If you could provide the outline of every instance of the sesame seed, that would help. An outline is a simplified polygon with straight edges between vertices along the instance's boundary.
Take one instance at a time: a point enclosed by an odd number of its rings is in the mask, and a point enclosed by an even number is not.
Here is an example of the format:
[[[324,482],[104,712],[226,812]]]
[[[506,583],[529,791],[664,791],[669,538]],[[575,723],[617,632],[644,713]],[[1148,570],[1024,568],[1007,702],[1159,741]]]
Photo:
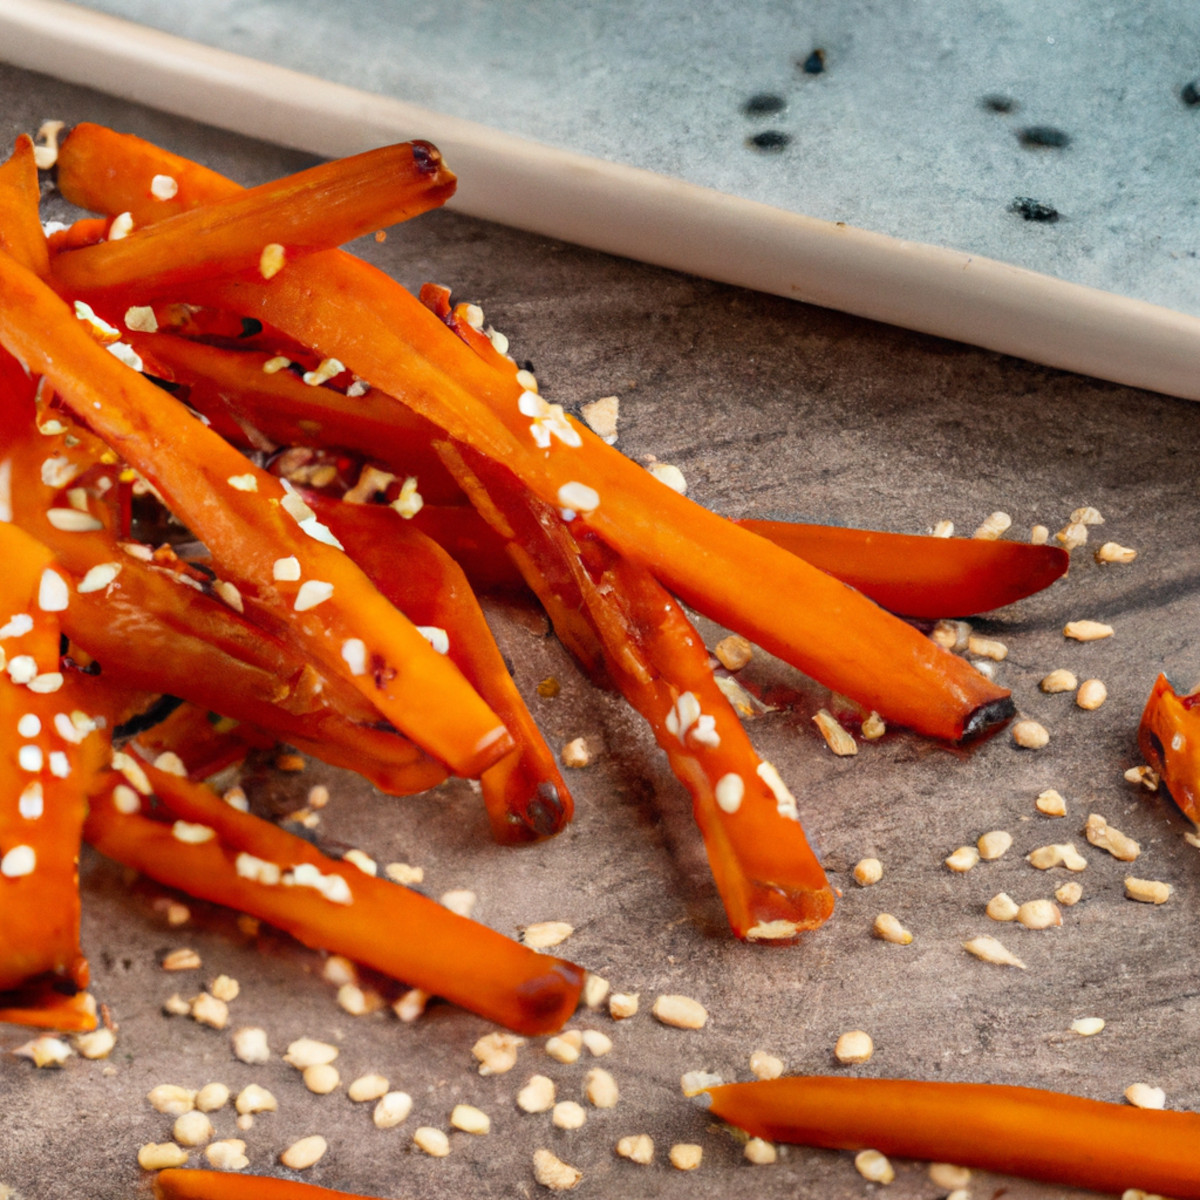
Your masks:
[[[1080,871],[1086,868],[1087,862],[1078,852],[1073,843],[1047,845],[1036,849],[1027,855],[1027,861],[1036,868],[1043,870],[1058,866],[1062,866],[1071,871]]]
[[[412,1110],[413,1102],[410,1095],[401,1091],[390,1091],[383,1095],[378,1101],[373,1111],[372,1119],[375,1126],[380,1129],[393,1128],[404,1122]]]
[[[178,192],[178,183],[173,177],[165,174],[155,174],[151,180],[150,193],[155,199],[166,200],[174,198]]]
[[[533,1156],[533,1168],[535,1180],[542,1186],[552,1190],[570,1190],[575,1188],[582,1178],[582,1172],[559,1159],[548,1149],[538,1149]]]
[[[39,781],[31,781],[21,792],[18,801],[18,810],[21,817],[31,820],[40,818],[44,811],[44,795],[42,785]]]
[[[557,497],[558,502],[562,507],[586,514],[595,510],[600,504],[599,494],[592,488],[577,481],[569,481],[558,488]]]
[[[544,1048],[547,1055],[559,1063],[570,1064],[579,1060],[582,1043],[581,1036],[578,1031],[568,1031],[575,1034],[574,1038],[565,1035],[552,1037],[547,1040]]]
[[[228,1007],[226,1003],[218,999],[207,992],[202,992],[191,1002],[190,1015],[196,1022],[219,1030],[224,1028],[228,1022]]]
[[[569,768],[582,768],[588,766],[592,760],[587,741],[582,737],[577,737],[563,746],[560,756],[563,766]]]
[[[548,921],[531,924],[523,928],[521,939],[524,944],[535,949],[543,949],[557,946],[570,937],[574,931],[574,927],[563,921]]]
[[[40,772],[44,764],[44,755],[42,749],[34,743],[21,745],[18,751],[18,765],[22,770],[32,773]]]
[[[417,1020],[424,1012],[430,998],[429,993],[417,988],[413,988],[406,991],[392,1006],[393,1011],[399,1020],[405,1023],[411,1023]]]
[[[452,1127],[464,1132],[476,1135],[484,1135],[490,1132],[490,1119],[488,1115],[477,1107],[465,1104],[458,1104],[453,1109],[448,1120]]]
[[[963,943],[963,948],[976,957],[986,962],[998,965],[1006,965],[1025,970],[1025,965],[1021,960],[1011,953],[996,939],[987,935],[982,935]]]
[[[1036,808],[1044,815],[1052,817],[1062,817],[1066,815],[1066,804],[1064,798],[1055,789],[1047,789],[1039,794],[1035,801]]]
[[[931,536],[941,538],[948,538],[953,536],[955,528],[953,521],[946,519],[941,519],[931,528]]]
[[[727,814],[736,813],[740,807],[744,797],[745,787],[742,777],[738,773],[731,772],[722,776],[717,782],[714,792],[718,807]]]
[[[1173,889],[1171,885],[1165,882],[1141,879],[1133,877],[1127,877],[1124,882],[1126,894],[1129,898],[1140,902],[1160,905],[1166,902],[1172,893]]]
[[[944,860],[946,866],[955,873],[966,873],[975,867],[980,860],[980,851],[974,846],[965,845],[958,848]]]
[[[18,845],[8,850],[0,860],[0,874],[8,878],[17,878],[30,875],[36,867],[36,855],[34,849],[28,845]]]
[[[360,849],[352,848],[343,854],[343,861],[350,863],[365,874],[372,876],[377,876],[377,863]]]
[[[971,1170],[965,1167],[944,1163],[931,1163],[928,1169],[929,1178],[937,1187],[953,1191],[966,1187],[971,1179]]]
[[[303,382],[309,386],[320,386],[346,369],[338,359],[330,357],[323,359],[315,370],[306,372],[303,376]]]
[[[281,270],[285,264],[285,250],[283,246],[277,243],[270,243],[263,247],[260,257],[259,270],[263,279],[269,280]]]
[[[942,619],[937,622],[930,634],[930,639],[946,650],[961,651],[966,649],[971,633],[971,626],[965,621]]]
[[[996,540],[1011,527],[1012,519],[1008,514],[1001,511],[997,511],[990,514],[975,531],[973,537],[980,540]]]
[[[286,1063],[301,1071],[312,1065],[326,1065],[331,1063],[339,1056],[339,1048],[331,1044],[307,1037],[303,1037],[290,1042],[283,1059]]]
[[[583,1002],[588,1009],[598,1009],[603,1005],[609,993],[610,985],[607,979],[594,973],[589,973],[585,981],[583,992]]]
[[[122,240],[132,232],[134,225],[133,217],[131,212],[125,211],[114,217],[109,226],[107,240],[111,241]]]
[[[1085,545],[1088,539],[1088,530],[1086,524],[1082,522],[1072,521],[1057,532],[1055,538],[1065,550],[1070,551]]]
[[[462,917],[470,917],[478,900],[476,893],[468,889],[452,889],[442,894],[439,900],[442,906]]]
[[[760,1138],[755,1137],[750,1139],[746,1144],[743,1151],[743,1156],[750,1162],[756,1165],[770,1165],[775,1163],[777,1159],[777,1151],[773,1144]]]
[[[1061,911],[1052,901],[1045,899],[1035,899],[1021,904],[1016,914],[1016,921],[1027,929],[1040,930],[1063,925]]]
[[[751,1053],[749,1060],[749,1069],[759,1080],[768,1080],[778,1078],[783,1074],[785,1064],[781,1059],[766,1052],[761,1050]]]
[[[232,1037],[232,1047],[234,1055],[240,1062],[257,1065],[267,1062],[271,1056],[266,1031],[259,1027],[243,1027],[235,1031]]]
[[[913,940],[913,935],[905,929],[894,915],[887,913],[881,913],[874,919],[872,931],[875,936],[890,943],[901,945],[909,945]]]
[[[516,1065],[518,1048],[524,1044],[524,1039],[502,1032],[495,1032],[479,1038],[472,1048],[472,1054],[479,1063],[479,1075],[494,1075],[506,1073]]]
[[[654,1144],[652,1138],[645,1134],[623,1136],[616,1145],[616,1152],[618,1156],[626,1158],[640,1165],[648,1165],[653,1161],[654,1153]]]
[[[1082,897],[1082,887],[1076,880],[1062,884],[1054,893],[1056,900],[1064,906],[1069,907],[1079,902]]]
[[[610,1053],[613,1047],[613,1042],[607,1035],[597,1030],[584,1030],[581,1036],[582,1045],[586,1048],[593,1057],[599,1057]]]
[[[258,491],[258,481],[256,475],[252,473],[246,473],[244,474],[230,476],[227,480],[228,485],[236,490],[247,493],[254,493]]]
[[[241,1091],[236,1098],[235,1103],[236,1110],[240,1115],[247,1116],[266,1111],[277,1111],[278,1103],[273,1094],[266,1089],[256,1084],[250,1084]]]
[[[1081,684],[1076,695],[1076,704],[1082,709],[1089,711],[1094,711],[1103,705],[1107,698],[1107,689],[1104,683],[1098,679],[1088,679]]]
[[[1153,1087],[1144,1083],[1134,1083],[1125,1089],[1124,1096],[1129,1103],[1137,1108],[1160,1110],[1165,1107],[1165,1091],[1161,1088]]]
[[[1106,542],[1096,550],[1094,557],[1098,564],[1127,564],[1133,562],[1137,556],[1137,550],[1125,547],[1115,542]]]
[[[410,886],[423,882],[424,875],[423,868],[400,862],[394,862],[386,864],[384,871],[387,878],[398,884]]]
[[[1089,843],[1107,851],[1115,858],[1121,861],[1133,861],[1140,855],[1140,846],[1136,841],[1108,824],[1105,818],[1099,814],[1091,813],[1087,820],[1084,832]]]
[[[639,994],[612,993],[609,998],[609,1012],[611,1017],[616,1020],[628,1019],[637,1013],[639,1005]]]
[[[1088,1037],[1093,1036],[1102,1031],[1106,1023],[1102,1018],[1096,1017],[1075,1019],[1070,1026],[1071,1031],[1081,1036]]]
[[[858,1064],[868,1062],[872,1056],[874,1048],[872,1039],[869,1034],[861,1030],[853,1030],[840,1035],[835,1045],[834,1054],[838,1061],[844,1064]]]
[[[121,572],[123,564],[116,562],[107,562],[91,567],[77,586],[76,590],[81,594],[86,594],[102,590],[110,585]]]
[[[352,638],[343,642],[341,652],[343,660],[347,663],[351,675],[358,676],[366,674],[366,649],[363,640]]]
[[[619,1099],[619,1090],[615,1080],[611,1074],[602,1068],[594,1067],[589,1070],[585,1077],[585,1097],[596,1108],[614,1108]]]
[[[293,1170],[303,1170],[314,1166],[324,1155],[329,1147],[324,1137],[317,1135],[310,1135],[295,1142],[282,1152],[279,1157],[281,1164]]]
[[[178,1116],[174,1124],[172,1134],[175,1141],[182,1146],[191,1147],[203,1145],[212,1139],[213,1133],[212,1123],[204,1113],[194,1110]]]
[[[554,1105],[556,1090],[554,1082],[544,1075],[534,1074],[517,1094],[516,1104],[525,1113],[538,1113],[547,1111]]]
[[[1124,772],[1124,777],[1127,782],[1140,785],[1150,792],[1156,792],[1160,784],[1160,779],[1157,773],[1150,766],[1140,765],[1129,769]]]
[[[1086,642],[1104,639],[1113,636],[1114,631],[1112,626],[1092,620],[1069,621],[1064,627],[1063,632],[1065,637],[1082,642]]]
[[[70,594],[69,587],[66,581],[58,572],[48,568],[43,571],[40,579],[38,595],[38,607],[45,612],[60,612],[68,609]]]
[[[51,751],[48,757],[48,765],[51,773],[55,778],[66,779],[71,773],[71,766],[67,755],[61,751]]]
[[[1022,719],[1014,724],[1012,728],[1012,739],[1017,746],[1026,749],[1035,750],[1043,748],[1049,743],[1049,733],[1041,724],[1030,719]]]
[[[298,591],[293,604],[294,611],[301,612],[310,610],[325,602],[333,595],[334,586],[331,582],[316,580],[308,580],[303,583]]]
[[[218,999],[227,1003],[236,999],[240,991],[240,986],[236,980],[229,976],[221,974],[213,982],[210,989],[211,993]]]
[[[436,626],[416,626],[417,631],[425,638],[437,653],[445,655],[449,650],[449,638],[446,630]]]
[[[303,1082],[309,1091],[318,1095],[330,1094],[340,1086],[340,1076],[336,1068],[330,1064],[314,1064],[304,1069],[302,1073]]]
[[[250,1164],[245,1154],[245,1142],[240,1139],[223,1139],[211,1143],[205,1150],[205,1156],[211,1167],[218,1170],[242,1170]]]
[[[47,1034],[38,1037],[11,1051],[15,1056],[31,1060],[37,1069],[50,1069],[62,1067],[73,1052],[70,1046],[60,1038]]]
[[[413,1143],[422,1151],[432,1157],[447,1157],[451,1151],[448,1137],[442,1130],[428,1126],[421,1126],[416,1129],[413,1135]]]
[[[678,494],[686,494],[687,488],[686,480],[682,472],[678,467],[671,464],[656,461],[647,468],[649,472],[653,477]]]
[[[877,711],[872,710],[863,721],[861,727],[861,732],[863,739],[871,741],[878,740],[883,737],[887,730],[886,723]]]
[[[407,476],[403,482],[396,499],[392,501],[390,507],[405,519],[411,519],[417,515],[424,506],[424,501],[418,489],[418,478],[414,476]]]
[[[6,668],[12,682],[19,685],[30,683],[37,675],[37,662],[29,655],[17,655],[7,661]]]
[[[699,1144],[677,1143],[670,1148],[668,1158],[672,1166],[677,1170],[688,1171],[697,1169],[701,1164],[703,1153],[703,1148]]]
[[[195,845],[202,844],[216,837],[215,831],[210,827],[200,824],[176,820],[172,827],[172,835],[176,840],[185,844]]]
[[[883,1184],[890,1184],[895,1179],[895,1172],[888,1158],[878,1151],[871,1149],[859,1151],[855,1158],[855,1166],[860,1175],[870,1181]]]
[[[352,1101],[358,1103],[378,1100],[388,1093],[389,1081],[385,1076],[375,1073],[358,1077],[350,1083],[347,1089],[348,1098]]]
[[[146,1098],[153,1108],[161,1114],[173,1117],[177,1117],[192,1110],[195,1106],[196,1091],[172,1084],[160,1084],[151,1089]]]
[[[64,676],[58,672],[47,672],[36,675],[27,685],[30,691],[39,694],[50,694],[56,692],[63,686]],[[14,682],[18,681],[14,677]]]
[[[858,754],[858,746],[851,734],[826,709],[820,709],[812,718],[832,752],[838,756],[852,756]]]
[[[1044,545],[1049,541],[1050,532],[1047,526],[1040,524],[1036,524],[1032,526],[1030,533],[1030,544],[1035,545]]]
[[[977,842],[978,851],[981,858],[986,861],[993,861],[999,858],[1011,848],[1013,841],[1012,836],[1005,831],[997,830],[982,834]]]
[[[557,1129],[572,1130],[581,1128],[587,1122],[587,1113],[581,1105],[574,1101],[567,1100],[554,1104],[551,1116],[551,1122]]]
[[[285,356],[273,356],[264,362],[261,369],[263,373],[270,375],[275,374],[285,369],[290,366],[291,360]]]
[[[684,1072],[680,1080],[681,1091],[685,1097],[691,1097],[699,1094],[709,1088],[719,1086],[723,1083],[722,1077],[718,1074],[696,1070]]]
[[[1001,892],[994,896],[988,903],[985,910],[986,914],[990,919],[1000,922],[1008,922],[1016,919],[1020,908],[1007,893]]]
[[[174,1143],[147,1143],[139,1149],[137,1159],[139,1166],[146,1171],[154,1171],[183,1166],[188,1160],[187,1151]]]
[[[229,1087],[222,1083],[215,1082],[204,1085],[195,1095],[195,1107],[202,1112],[212,1112],[220,1110],[228,1103],[231,1094]]]
[[[973,634],[968,637],[968,653],[994,661],[1002,661],[1008,656],[1008,647],[1001,641]]]
[[[668,994],[657,996],[652,1008],[652,1015],[662,1023],[676,1028],[693,1030],[703,1028],[708,1020],[707,1011],[697,1000],[681,995]]]

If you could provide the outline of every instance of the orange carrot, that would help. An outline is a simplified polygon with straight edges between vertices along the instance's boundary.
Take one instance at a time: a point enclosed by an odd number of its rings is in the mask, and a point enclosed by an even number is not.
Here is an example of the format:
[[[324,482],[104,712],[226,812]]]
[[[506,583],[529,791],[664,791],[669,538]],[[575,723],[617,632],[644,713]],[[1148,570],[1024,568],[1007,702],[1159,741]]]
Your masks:
[[[14,151],[8,160],[0,165],[0,249],[41,277],[49,274],[49,252],[39,217],[40,189],[32,139],[23,133],[16,140]]]
[[[366,1200],[362,1196],[281,1178],[209,1170],[171,1168],[158,1173],[154,1183],[156,1200]]]
[[[1194,691],[1180,696],[1164,675],[1160,674],[1154,683],[1139,725],[1138,740],[1142,754],[1152,769],[1156,771],[1175,803],[1190,820],[1200,826],[1200,713],[1196,710],[1200,702],[1200,693]]]
[[[1184,1200],[1200,1199],[1200,1114],[1154,1111],[1029,1088],[996,1085],[834,1077],[797,1077],[708,1088],[712,1114],[760,1138],[839,1149],[873,1148],[885,1154],[946,1162],[1106,1192],[1135,1188]]]

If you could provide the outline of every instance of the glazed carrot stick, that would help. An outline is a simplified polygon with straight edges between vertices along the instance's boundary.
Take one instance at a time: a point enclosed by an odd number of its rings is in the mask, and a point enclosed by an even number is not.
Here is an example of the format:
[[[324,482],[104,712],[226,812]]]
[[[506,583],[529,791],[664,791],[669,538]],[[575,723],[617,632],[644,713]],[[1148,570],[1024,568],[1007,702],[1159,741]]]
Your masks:
[[[74,411],[150,481],[212,553],[214,564],[256,621],[317,661],[328,674],[348,680],[397,728],[460,774],[476,775],[510,751],[513,743],[501,724],[455,669],[391,606],[337,547],[303,502],[269,474],[258,469],[162,391],[100,347],[44,283],[0,253],[0,343],[49,380]]]
[[[464,574],[447,553],[388,506],[341,503],[309,497],[320,518],[326,522],[382,593],[420,627],[446,636],[446,653],[503,721],[518,745],[509,755],[483,773],[480,782],[495,839],[504,842],[536,840],[559,832],[571,819],[574,803],[555,761],[512,678]]]
[[[1200,715],[1197,711],[1200,699],[1196,691],[1182,695],[1176,692],[1164,674],[1160,674],[1154,684],[1139,724],[1138,743],[1146,762],[1156,771],[1175,803],[1190,820],[1200,826]]]
[[[16,140],[13,153],[0,167],[0,249],[42,278],[49,273],[49,252],[39,217],[40,189],[32,139],[23,133]]]
[[[210,1170],[173,1168],[159,1172],[155,1179],[155,1194],[158,1200],[364,1200],[363,1196],[280,1178]]]
[[[65,292],[135,289],[143,297],[190,280],[246,272],[269,277],[289,262],[314,250],[334,247],[380,227],[400,222],[444,203],[453,194],[456,181],[434,146],[420,141],[385,147],[320,165],[152,223],[115,239],[112,230],[104,243],[67,251],[55,257],[55,276]],[[274,259],[263,251],[268,246],[276,248]]]
[[[937,538],[788,522],[746,519],[735,522],[862,592],[888,611],[905,616],[930,619],[967,616],[1000,608],[1041,590],[1066,573],[1070,555],[1060,547],[968,538]]]
[[[996,1085],[834,1077],[797,1077],[708,1088],[711,1114],[761,1138],[839,1149],[873,1148],[885,1154],[953,1163],[1106,1192],[1135,1188],[1184,1200],[1200,1199],[1200,1115],[1188,1112],[1164,1112],[1090,1100],[1037,1089]]]
[[[306,841],[224,803],[205,787],[142,764],[144,775],[171,824],[142,815],[118,787],[126,781],[114,771],[94,791],[84,836],[101,852],[167,885],[265,919],[308,945],[334,951],[527,1035],[558,1030],[575,1009],[585,974],[577,965],[534,951],[401,886],[364,873],[355,866],[323,855]]]

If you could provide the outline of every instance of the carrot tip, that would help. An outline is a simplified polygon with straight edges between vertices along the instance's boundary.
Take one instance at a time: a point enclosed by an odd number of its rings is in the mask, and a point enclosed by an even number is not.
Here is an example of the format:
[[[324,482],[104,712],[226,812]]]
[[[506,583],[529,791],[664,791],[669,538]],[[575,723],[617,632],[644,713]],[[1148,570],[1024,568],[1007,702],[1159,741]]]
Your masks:
[[[1011,719],[1016,714],[1016,708],[1011,696],[1004,696],[981,705],[971,712],[964,723],[961,739],[975,738],[986,733]]]

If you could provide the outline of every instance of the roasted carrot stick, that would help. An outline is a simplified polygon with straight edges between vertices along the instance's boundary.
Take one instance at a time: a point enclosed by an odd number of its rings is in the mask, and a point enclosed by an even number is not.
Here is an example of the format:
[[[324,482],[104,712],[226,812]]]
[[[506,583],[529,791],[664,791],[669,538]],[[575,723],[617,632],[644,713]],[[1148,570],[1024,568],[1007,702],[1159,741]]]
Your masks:
[[[155,1179],[155,1194],[158,1200],[365,1200],[363,1196],[280,1178],[198,1169],[172,1169],[159,1172]]]
[[[1067,572],[1070,557],[1063,548],[968,538],[937,538],[788,522],[746,519],[736,522],[862,592],[891,613],[920,618],[960,617],[997,609],[1043,589]]]
[[[1141,718],[1138,734],[1139,747],[1148,764],[1155,770],[1176,804],[1189,819],[1200,826],[1200,713],[1196,710],[1200,702],[1200,693],[1195,691],[1182,695],[1176,692],[1165,676],[1160,674],[1155,682]]]
[[[0,165],[0,249],[41,277],[49,273],[49,252],[39,217],[40,188],[32,141],[28,135],[22,134],[16,140],[14,151],[7,161]]]
[[[142,764],[145,776],[171,824],[141,814],[118,787],[126,781],[114,771],[97,784],[84,834],[99,851],[166,884],[264,919],[309,945],[334,951],[527,1035],[558,1030],[575,1009],[586,972],[570,962],[538,953],[401,886],[364,873],[355,866],[323,855],[306,841],[221,801],[205,787]]]
[[[394,725],[460,774],[476,775],[512,749],[511,737],[456,670],[388,603],[330,539],[305,504],[270,475],[258,469],[162,391],[100,347],[44,283],[0,253],[0,343],[50,381],[73,410],[149,480],[211,551],[214,563],[258,622],[319,662],[328,673],[348,680]]]
[[[873,1148],[885,1154],[953,1163],[1106,1192],[1135,1188],[1184,1200],[1200,1199],[1200,1114],[1154,1111],[1029,1088],[996,1085],[834,1077],[798,1077],[708,1088],[712,1114],[760,1138],[839,1149]]]
[[[453,193],[456,181],[434,146],[420,141],[385,147],[321,165],[167,218],[115,238],[112,229],[105,243],[67,251],[55,257],[55,276],[65,292],[137,289],[138,295],[149,296],[183,282],[207,277],[250,272],[257,276],[271,276],[291,260],[318,249],[334,247],[377,228],[402,221],[444,203]]]
[[[642,564],[689,604],[823,682],[896,722],[950,740],[979,732],[1013,713],[1009,693],[852,590],[788,553],[687,500],[524,389],[513,363],[502,368],[447,332],[444,321],[383,274],[337,251],[314,255],[265,284],[246,280],[199,285],[185,297],[267,322],[338,359],[356,373],[442,427],[449,435],[510,468],[546,503],[583,512],[590,527],[627,558]],[[87,187],[87,206],[105,209],[104,178],[94,178]],[[213,194],[226,194],[228,185],[207,179]],[[130,149],[146,167],[145,145]],[[197,203],[207,199],[200,184],[192,192]]]

